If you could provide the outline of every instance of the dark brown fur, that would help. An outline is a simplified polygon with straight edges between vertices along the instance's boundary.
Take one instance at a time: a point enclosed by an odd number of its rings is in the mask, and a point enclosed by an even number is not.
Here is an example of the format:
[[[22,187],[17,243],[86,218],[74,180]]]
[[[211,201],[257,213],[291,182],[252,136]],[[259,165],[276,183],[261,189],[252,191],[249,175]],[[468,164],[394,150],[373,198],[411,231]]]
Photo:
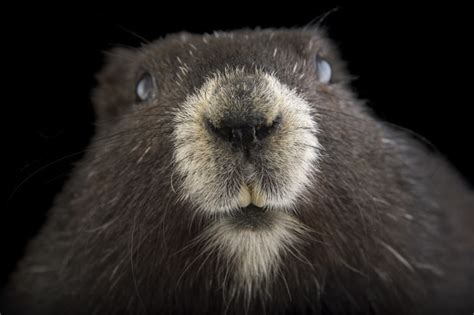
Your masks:
[[[473,219],[474,206],[473,193],[451,167],[402,132],[376,119],[350,91],[348,77],[332,45],[319,31],[282,30],[236,31],[233,36],[209,37],[209,44],[204,44],[200,35],[178,34],[136,50],[113,50],[109,62],[99,77],[100,84],[94,95],[98,118],[97,132],[84,159],[80,162],[64,190],[59,196],[40,235],[31,243],[6,292],[8,301],[19,313],[92,313],[103,314],[124,312],[145,314],[178,313],[249,313],[396,314],[436,313],[443,314],[470,314],[474,309],[472,298],[474,280]],[[194,261],[202,249],[201,244],[189,243],[208,226],[210,218],[193,216],[192,205],[179,201],[172,189],[172,112],[214,71],[237,66],[273,71],[280,81],[298,90],[316,110],[320,133],[318,137],[324,149],[309,201],[299,205],[296,217],[311,229],[295,255],[288,252],[283,258],[281,274],[266,291],[260,290],[249,300],[231,290],[219,257],[201,257]],[[159,83],[159,104],[152,106],[133,105],[136,80],[144,68],[152,70]],[[333,69],[333,83],[318,89],[312,61],[318,51],[328,59]],[[180,85],[176,85],[177,57],[191,66],[193,73]],[[308,60],[306,68],[299,67],[295,75],[292,70],[296,61]],[[314,37],[316,44],[311,51],[306,46]],[[145,143],[152,143],[152,149],[144,155]],[[276,59],[272,55],[275,47],[280,51]],[[191,57],[189,42],[196,47]]]

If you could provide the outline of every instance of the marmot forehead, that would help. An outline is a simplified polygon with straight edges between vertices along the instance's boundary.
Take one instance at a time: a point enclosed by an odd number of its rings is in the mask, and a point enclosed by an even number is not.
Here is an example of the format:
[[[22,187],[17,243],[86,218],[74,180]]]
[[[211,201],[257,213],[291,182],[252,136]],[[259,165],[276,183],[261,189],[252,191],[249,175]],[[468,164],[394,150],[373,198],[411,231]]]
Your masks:
[[[338,57],[337,50],[329,39],[325,37],[325,32],[319,29],[305,30],[277,30],[270,29],[257,31],[245,30],[226,32],[216,32],[202,35],[183,33],[170,35],[163,39],[140,48],[143,58],[143,62],[153,68],[154,66],[161,67],[160,64],[170,64],[177,70],[176,79],[190,88],[198,88],[203,84],[205,79],[217,71],[224,72],[226,68],[236,68],[243,67],[260,69],[270,73],[276,73],[279,78],[286,80],[286,84],[293,84],[305,74],[313,69],[316,55],[321,55],[330,62],[334,72],[334,79],[339,80],[345,77],[343,66]]]
[[[150,48],[157,44],[161,49],[166,46],[170,47],[188,47],[195,53],[190,53],[188,49],[183,51],[189,55],[192,55],[202,49],[210,48],[208,49],[218,48],[220,49],[208,57],[214,61],[221,56],[225,56],[232,52],[243,52],[253,47],[261,53],[257,54],[242,54],[242,59],[234,61],[241,61],[245,58],[258,60],[261,55],[267,55],[267,49],[270,56],[277,57],[279,50],[275,52],[274,48],[280,46],[280,52],[291,51],[301,53],[309,52],[316,48],[321,53],[329,53],[332,48],[330,41],[326,38],[325,31],[318,29],[299,30],[275,29],[266,29],[257,31],[249,30],[239,30],[228,32],[215,32],[211,34],[197,34],[181,33],[169,35],[162,40],[151,43]],[[147,49],[147,45],[143,48]]]
[[[348,78],[344,65],[338,56],[337,50],[331,41],[327,39],[324,32],[318,29],[302,30],[278,30],[268,29],[255,31],[248,30],[199,35],[185,33],[173,34],[135,49],[116,49],[108,54],[108,64],[98,76],[101,86],[94,92],[94,99],[99,116],[120,111],[120,107],[126,110],[135,99],[132,88],[144,72],[151,72],[159,84],[160,96],[168,98],[167,102],[181,100],[203,85],[207,79],[217,72],[223,73],[228,69],[244,68],[248,70],[260,70],[273,75],[291,88],[312,89],[315,84],[315,71],[317,56],[321,56],[330,63],[332,72],[332,82],[346,82]]]

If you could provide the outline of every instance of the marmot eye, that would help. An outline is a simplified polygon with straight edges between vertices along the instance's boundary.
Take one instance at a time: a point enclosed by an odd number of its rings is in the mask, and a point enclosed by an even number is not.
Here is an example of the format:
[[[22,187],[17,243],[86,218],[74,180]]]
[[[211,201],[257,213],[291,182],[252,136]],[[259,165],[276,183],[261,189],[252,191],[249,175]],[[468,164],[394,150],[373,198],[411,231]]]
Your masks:
[[[152,76],[148,73],[144,73],[138,82],[136,86],[136,96],[138,101],[145,101],[151,98],[153,94],[154,90],[154,84]]]
[[[331,80],[332,74],[332,70],[330,65],[328,61],[318,55],[316,57],[316,73],[318,78],[320,82],[325,83],[329,83]]]

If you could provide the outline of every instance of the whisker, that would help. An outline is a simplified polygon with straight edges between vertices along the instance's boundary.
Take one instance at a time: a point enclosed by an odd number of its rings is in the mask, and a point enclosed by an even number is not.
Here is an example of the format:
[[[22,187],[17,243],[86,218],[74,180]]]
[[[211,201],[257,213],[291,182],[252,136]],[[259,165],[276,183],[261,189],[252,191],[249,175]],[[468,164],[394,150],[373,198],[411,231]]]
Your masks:
[[[127,28],[122,25],[117,25],[118,27],[119,28],[124,31],[140,40],[144,42],[142,43],[149,44],[151,43],[151,41],[142,36],[135,32]]]
[[[321,26],[323,22],[327,19],[327,17],[336,12],[341,8],[338,6],[337,6],[319,15],[308,22],[303,28],[305,30],[307,30],[311,28],[316,28]]]
[[[132,137],[133,133],[137,133],[142,131],[145,129],[148,131],[161,131],[164,126],[159,126],[156,128],[149,128],[141,127],[134,129],[130,130],[126,130],[118,133],[102,137],[98,137],[94,139],[97,142],[106,141],[110,141],[104,144],[96,144],[90,145],[85,149],[63,156],[48,163],[40,167],[34,171],[22,180],[12,191],[9,196],[7,200],[7,205],[10,203],[18,191],[28,182],[34,177],[40,173],[62,162],[67,160],[95,150],[102,149],[108,146],[112,146],[116,144],[123,143],[123,136],[131,135]],[[153,136],[148,135],[136,139],[137,141],[150,140],[163,135],[163,134],[168,135],[174,131],[170,130],[168,133],[162,132]],[[122,136],[122,138],[118,137]]]
[[[135,272],[134,263],[134,254],[135,256],[134,247],[134,235],[136,227],[136,220],[138,215],[138,211],[134,216],[131,233],[130,240],[130,264],[132,276],[135,292],[146,314],[146,309],[144,301],[139,291],[138,285]]]
[[[418,133],[408,128],[387,121],[383,121],[383,124],[389,125],[389,126],[399,130],[405,133],[407,133],[421,141],[427,146],[431,149],[437,153],[440,153],[437,147],[425,137]],[[326,114],[338,114],[331,117],[341,119],[339,116],[344,116],[347,118],[358,120],[364,122],[369,120],[368,118],[364,118],[355,116],[345,112],[329,109],[327,108],[317,107],[317,111],[323,112]]]

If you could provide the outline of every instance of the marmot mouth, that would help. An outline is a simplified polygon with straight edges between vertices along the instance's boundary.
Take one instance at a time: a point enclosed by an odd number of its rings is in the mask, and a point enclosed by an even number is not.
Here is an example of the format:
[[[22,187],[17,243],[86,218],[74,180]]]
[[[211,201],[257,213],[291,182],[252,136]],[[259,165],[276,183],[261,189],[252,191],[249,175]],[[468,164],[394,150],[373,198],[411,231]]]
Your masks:
[[[265,204],[265,198],[263,194],[249,185],[245,184],[241,186],[238,196],[238,204],[241,209],[249,208],[250,206],[254,206],[258,208],[263,208]]]
[[[249,206],[241,208],[239,208],[239,211],[245,214],[247,214],[251,215],[255,213],[263,213],[267,211],[265,208],[257,206],[253,204],[250,204]]]
[[[259,207],[252,204],[244,208],[240,208],[232,214],[233,220],[235,225],[236,224],[242,228],[251,229],[262,228],[262,226],[270,226],[271,222],[269,212],[266,208]]]

